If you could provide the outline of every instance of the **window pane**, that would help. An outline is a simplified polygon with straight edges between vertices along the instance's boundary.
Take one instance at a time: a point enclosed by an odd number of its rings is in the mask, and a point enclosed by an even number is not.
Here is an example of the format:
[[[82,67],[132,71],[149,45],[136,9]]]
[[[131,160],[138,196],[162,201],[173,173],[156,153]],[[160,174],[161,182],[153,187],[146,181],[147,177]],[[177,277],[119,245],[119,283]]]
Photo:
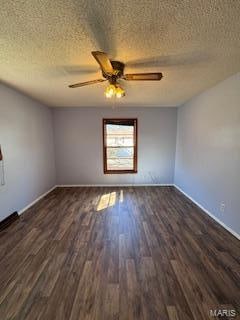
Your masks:
[[[107,146],[133,146],[134,144],[133,136],[134,134],[134,127],[132,126],[119,125],[107,124],[106,128],[107,138]]]
[[[133,135],[121,135],[115,134],[117,135],[108,135],[107,138],[107,146],[133,146],[134,144],[134,142]]]
[[[120,125],[107,124],[106,127],[107,134],[115,134],[117,133],[118,135],[123,134],[128,134],[133,135],[134,131],[134,126],[130,126]]]
[[[133,158],[131,159],[121,159],[117,158],[115,159],[107,159],[107,170],[133,170],[134,166],[133,165]]]
[[[116,148],[112,147],[108,147],[107,150],[107,158],[110,159],[117,159],[115,158],[122,159],[126,159],[133,158],[134,148],[132,147],[128,148],[124,147],[118,147]]]

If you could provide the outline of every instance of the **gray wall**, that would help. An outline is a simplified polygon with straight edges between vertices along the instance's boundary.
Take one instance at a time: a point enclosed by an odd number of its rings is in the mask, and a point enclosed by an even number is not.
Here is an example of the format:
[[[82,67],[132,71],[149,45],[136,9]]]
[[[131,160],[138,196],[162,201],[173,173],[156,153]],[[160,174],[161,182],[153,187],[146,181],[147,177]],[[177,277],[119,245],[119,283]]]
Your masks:
[[[175,184],[209,211],[220,220],[238,233],[240,233],[240,73],[235,75],[195,98],[178,109],[178,120],[175,177]],[[220,209],[221,202],[225,202],[225,210],[223,213]]]
[[[57,178],[57,184],[127,184],[156,183],[169,184],[173,183],[174,173],[177,115],[177,108],[119,108],[114,109],[108,108],[54,108],[54,115],[55,153],[56,158]],[[103,175],[103,168],[102,119],[105,117],[138,117],[138,174],[125,174]]]
[[[0,220],[2,220],[11,213],[22,209],[33,201],[42,194],[50,189],[55,183],[55,168],[53,138],[52,123],[52,111],[48,108],[18,92],[0,83],[0,141],[5,161],[5,176],[6,184],[0,187]]]

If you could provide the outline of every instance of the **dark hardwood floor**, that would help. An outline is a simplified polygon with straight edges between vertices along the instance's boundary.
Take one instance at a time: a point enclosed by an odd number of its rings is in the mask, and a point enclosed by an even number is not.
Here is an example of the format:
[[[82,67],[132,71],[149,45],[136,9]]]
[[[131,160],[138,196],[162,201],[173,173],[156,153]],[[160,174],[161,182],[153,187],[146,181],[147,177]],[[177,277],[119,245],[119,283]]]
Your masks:
[[[1,262],[0,267],[0,319],[29,320],[41,319],[45,320],[128,319],[171,320],[210,319],[210,309],[238,309],[240,300],[240,242],[204,213],[173,187],[99,188],[57,188],[22,215],[20,219],[0,233]]]

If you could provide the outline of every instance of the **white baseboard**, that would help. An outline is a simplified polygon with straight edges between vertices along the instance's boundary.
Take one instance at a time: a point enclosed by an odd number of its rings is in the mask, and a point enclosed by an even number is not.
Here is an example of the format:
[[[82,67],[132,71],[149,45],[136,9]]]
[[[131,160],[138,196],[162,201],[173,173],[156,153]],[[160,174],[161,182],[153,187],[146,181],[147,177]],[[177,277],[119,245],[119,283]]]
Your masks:
[[[135,187],[152,186],[174,186],[174,184],[78,184],[74,185],[70,184],[59,184],[61,185],[56,185],[56,187]]]
[[[36,203],[43,198],[57,187],[56,186],[55,184],[52,188],[40,196],[28,205],[19,211],[18,210],[18,215],[20,215],[25,212],[25,211],[31,207]]]
[[[237,232],[233,230],[220,220],[205,208],[199,203],[190,196],[185,192],[178,186],[175,183],[174,186],[177,189],[188,198],[194,203],[207,214],[212,218],[224,228],[239,240],[240,240],[240,236]]]

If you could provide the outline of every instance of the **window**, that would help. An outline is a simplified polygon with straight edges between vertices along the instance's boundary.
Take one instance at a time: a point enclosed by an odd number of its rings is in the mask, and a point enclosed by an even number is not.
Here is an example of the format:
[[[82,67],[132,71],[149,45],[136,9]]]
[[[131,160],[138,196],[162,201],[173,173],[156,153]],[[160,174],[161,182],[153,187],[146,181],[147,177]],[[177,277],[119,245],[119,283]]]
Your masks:
[[[103,147],[104,169],[104,173],[137,173],[137,119],[103,119]]]

